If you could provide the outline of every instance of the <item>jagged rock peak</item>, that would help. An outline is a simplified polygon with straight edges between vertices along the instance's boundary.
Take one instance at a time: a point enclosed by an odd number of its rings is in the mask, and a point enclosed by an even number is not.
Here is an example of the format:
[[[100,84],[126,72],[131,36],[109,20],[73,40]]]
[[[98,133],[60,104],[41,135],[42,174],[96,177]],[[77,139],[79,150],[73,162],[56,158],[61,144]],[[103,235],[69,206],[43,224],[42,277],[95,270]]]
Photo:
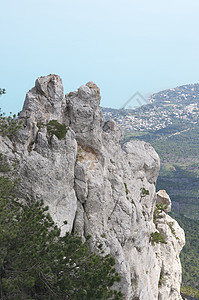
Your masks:
[[[19,188],[19,198],[29,197],[33,202],[37,199],[43,199],[48,206],[54,221],[62,228],[62,232],[69,231],[78,231],[84,240],[86,236],[91,235],[90,246],[94,251],[98,251],[98,246],[103,247],[104,253],[109,253],[115,257],[117,270],[122,275],[122,280],[116,288],[121,289],[125,296],[125,300],[180,300],[181,266],[179,258],[179,254],[184,244],[184,233],[175,220],[168,216],[166,211],[161,211],[160,215],[156,210],[156,204],[169,199],[164,192],[160,192],[156,195],[156,182],[160,165],[159,157],[151,145],[142,141],[132,141],[124,144],[121,148],[122,132],[118,125],[112,120],[105,122],[100,108],[100,92],[95,83],[90,82],[80,87],[77,91],[69,93],[64,96],[62,82],[59,76],[55,75],[37,78],[35,86],[27,93],[23,109],[20,117],[23,121],[23,128],[14,140],[0,136],[0,151],[11,163],[15,163],[17,175],[22,179]],[[65,219],[68,223],[64,224]]]
[[[61,120],[62,113],[63,99],[64,99],[63,92],[63,86],[61,78],[57,75],[50,75],[44,76],[38,78],[35,83],[35,87],[30,90],[26,95],[25,102],[21,113],[19,118],[29,118],[33,121],[38,122],[44,122],[54,118],[55,119]]]
[[[47,124],[51,120],[55,120],[68,126],[75,132],[77,141],[83,145],[91,147],[99,153],[102,146],[102,131],[108,131],[109,120],[103,130],[104,120],[100,107],[100,102],[101,98],[100,94],[100,90],[96,84],[91,81],[86,84],[81,86],[77,91],[68,93],[64,98],[63,91],[63,86],[62,81],[58,75],[52,75],[39,77],[35,83],[35,87],[33,88],[27,93],[23,109],[19,117],[24,120],[26,125],[29,125],[30,130],[39,123]],[[123,136],[122,130],[118,127],[114,121],[111,121],[113,125],[109,128],[115,141],[120,142]]]
[[[35,86],[38,92],[45,96],[48,99],[53,99],[55,102],[56,100],[58,101],[61,99],[63,99],[63,86],[61,78],[57,75],[51,74],[47,76],[42,76],[37,79],[35,83]]]
[[[62,79],[57,75],[51,74],[47,76],[42,76],[37,79],[35,83],[35,87],[30,90],[27,94],[21,115],[22,119],[24,117],[34,118],[33,117],[37,120],[41,119],[48,121],[53,118],[57,118],[61,120],[61,116],[63,119],[64,110],[66,107],[66,100],[64,97]],[[90,81],[86,85],[82,85],[77,92],[72,92],[66,95],[66,98],[71,99],[75,98],[83,101],[85,105],[88,101],[93,109],[100,105],[100,91],[96,84]]]

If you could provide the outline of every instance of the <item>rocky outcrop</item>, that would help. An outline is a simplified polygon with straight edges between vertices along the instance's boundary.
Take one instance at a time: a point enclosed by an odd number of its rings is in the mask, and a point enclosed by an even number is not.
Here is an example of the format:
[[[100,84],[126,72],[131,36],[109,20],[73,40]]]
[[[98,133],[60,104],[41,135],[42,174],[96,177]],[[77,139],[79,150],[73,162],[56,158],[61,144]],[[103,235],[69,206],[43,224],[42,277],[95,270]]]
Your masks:
[[[165,190],[159,190],[157,193],[157,195],[156,204],[160,204],[164,205],[164,211],[166,212],[170,212],[171,210],[171,200],[168,194],[167,194]]]
[[[69,231],[77,231],[84,238],[91,234],[90,245],[94,251],[98,251],[98,247],[102,247],[105,254],[109,253],[115,257],[117,268],[122,277],[122,281],[116,288],[121,289],[127,300],[180,300],[181,266],[179,258],[179,254],[184,244],[184,233],[177,223],[164,210],[160,211],[154,221],[154,212],[156,208],[156,202],[160,204],[162,200],[169,199],[160,192],[156,195],[155,186],[159,170],[159,157],[150,144],[140,141],[132,141],[120,146],[123,135],[120,129],[113,120],[105,122],[100,108],[100,92],[95,83],[89,82],[79,88],[77,92],[72,92],[63,97],[63,88],[61,79],[56,74],[38,78],[35,87],[28,92],[20,118],[23,122],[23,128],[12,141],[7,137],[0,137],[0,151],[10,162],[16,164],[16,174],[22,178],[19,197],[28,197],[33,200],[43,199],[48,206],[55,222],[62,228],[62,232]],[[154,234],[155,232],[164,239],[164,243],[155,241]],[[64,135],[59,133],[64,130]],[[65,219],[68,223],[64,224]]]

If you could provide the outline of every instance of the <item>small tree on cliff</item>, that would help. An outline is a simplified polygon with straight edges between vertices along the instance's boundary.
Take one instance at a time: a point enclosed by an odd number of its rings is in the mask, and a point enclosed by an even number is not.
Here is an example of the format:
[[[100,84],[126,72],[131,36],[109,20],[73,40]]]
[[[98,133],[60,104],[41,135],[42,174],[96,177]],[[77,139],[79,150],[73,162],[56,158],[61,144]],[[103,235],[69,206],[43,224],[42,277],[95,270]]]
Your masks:
[[[3,136],[7,136],[10,138],[17,134],[18,130],[22,128],[22,121],[18,119],[16,115],[12,115],[12,113],[7,117],[6,118],[5,113],[2,113],[0,108],[0,134]],[[0,96],[6,93],[5,89],[1,89],[0,87]]]
[[[0,255],[1,259],[0,282],[0,298],[3,300],[29,300],[33,299],[46,300],[64,300],[68,299],[73,300],[115,299],[123,299],[122,294],[111,288],[115,282],[121,280],[114,267],[115,261],[109,254],[104,257],[91,252],[85,243],[82,243],[80,236],[67,234],[61,238],[60,234],[60,230],[54,223],[48,212],[48,207],[44,207],[42,201],[34,203],[28,200],[21,202],[17,201],[15,194],[17,187],[17,180],[13,181],[9,175],[5,176],[10,170],[9,164],[5,161],[4,157],[0,154],[0,173],[4,176],[0,176]]]
[[[5,89],[1,89],[0,87],[0,95],[5,94],[6,93]]]

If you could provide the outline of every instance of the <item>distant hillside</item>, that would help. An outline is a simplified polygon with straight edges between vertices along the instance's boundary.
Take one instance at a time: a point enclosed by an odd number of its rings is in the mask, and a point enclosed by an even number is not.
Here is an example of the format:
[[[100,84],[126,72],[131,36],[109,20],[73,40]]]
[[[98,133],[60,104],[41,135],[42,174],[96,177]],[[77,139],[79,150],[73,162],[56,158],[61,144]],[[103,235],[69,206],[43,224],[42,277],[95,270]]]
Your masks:
[[[105,118],[112,118],[125,129],[125,141],[132,139],[138,139],[150,142],[159,154],[161,159],[161,169],[157,184],[157,189],[166,189],[172,199],[173,205],[173,210],[177,213],[185,214],[186,216],[197,220],[199,216],[199,126],[199,84],[192,84],[162,91],[151,96],[149,104],[140,107],[136,109],[121,110],[102,108]]]
[[[165,90],[158,93],[152,95],[149,100],[149,104],[140,107],[135,109],[126,109],[118,110],[116,109],[102,108],[105,118],[113,118],[117,122],[123,127],[125,131],[139,130],[156,131],[164,128],[177,122],[183,124],[194,124],[199,121],[199,84],[194,84],[192,85],[186,85],[172,89]]]

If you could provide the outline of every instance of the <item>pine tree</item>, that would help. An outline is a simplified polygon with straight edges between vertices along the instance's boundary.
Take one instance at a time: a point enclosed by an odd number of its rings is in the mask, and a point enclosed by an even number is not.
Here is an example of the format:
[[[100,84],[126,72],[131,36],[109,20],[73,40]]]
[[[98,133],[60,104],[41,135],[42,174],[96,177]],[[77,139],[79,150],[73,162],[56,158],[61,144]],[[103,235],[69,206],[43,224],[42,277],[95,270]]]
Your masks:
[[[22,202],[17,201],[15,194],[17,187],[17,181],[10,178],[12,178],[9,174],[11,168],[2,155],[0,155],[0,172],[4,175],[0,177],[0,249],[1,261],[0,284],[1,300],[30,300],[34,299],[43,300],[72,300],[123,299],[121,292],[111,289],[114,283],[121,280],[114,267],[115,262],[113,258],[109,255],[104,256],[96,254],[90,251],[87,243],[83,243],[81,239],[78,235],[72,235],[68,233],[62,237],[60,235],[60,230],[54,223],[48,212],[48,207],[45,208],[42,201],[34,202],[27,199]]]
[[[0,87],[0,95],[7,93],[6,92],[6,90],[5,89],[1,89]]]
[[[66,233],[64,237],[60,236],[60,229],[56,226],[48,212],[48,207],[44,207],[43,201],[32,202],[29,198],[19,202],[16,197],[18,180],[13,178],[13,172],[14,166],[10,166],[3,155],[0,152],[0,300],[55,300],[89,300],[112,299],[116,300],[123,299],[122,292],[112,289],[113,284],[121,280],[119,275],[114,268],[115,260],[109,255],[104,256],[96,254],[90,251],[87,243],[83,243],[79,235]],[[0,134],[12,138],[22,126],[21,122],[14,116],[5,117],[4,114],[0,113]],[[5,89],[0,89],[0,95],[5,94]]]
[[[17,115],[16,114],[12,115],[12,113],[7,117],[6,118],[5,113],[2,113],[0,108],[0,135],[5,136],[9,136],[7,137],[11,138],[16,135],[20,128],[21,130],[22,126],[22,121],[18,119]],[[6,90],[0,88],[0,96],[6,93]]]

